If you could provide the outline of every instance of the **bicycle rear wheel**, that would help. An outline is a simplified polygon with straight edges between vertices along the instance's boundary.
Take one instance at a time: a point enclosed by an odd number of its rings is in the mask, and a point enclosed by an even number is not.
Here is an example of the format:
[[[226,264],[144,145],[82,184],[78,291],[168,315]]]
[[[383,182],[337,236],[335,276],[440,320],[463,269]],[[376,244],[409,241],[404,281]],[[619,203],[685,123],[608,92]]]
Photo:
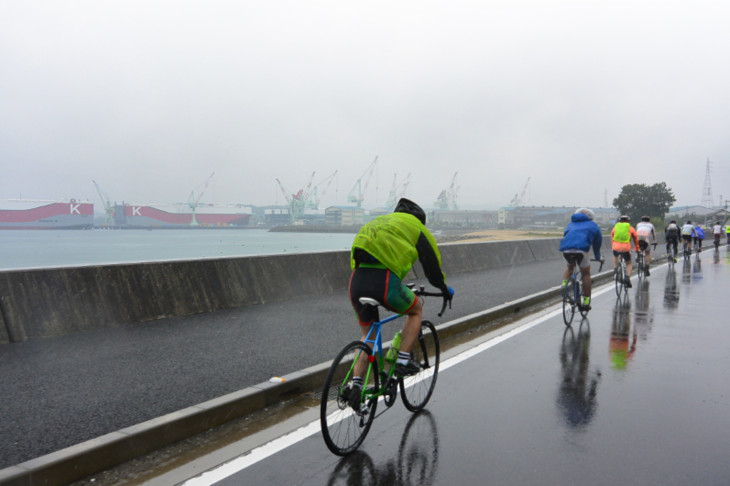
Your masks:
[[[583,302],[584,298],[583,289],[582,283],[575,282],[578,286],[576,293],[575,293],[577,301],[576,307],[580,314],[583,319],[587,316],[588,312],[587,308],[583,306]]]
[[[620,261],[616,268],[614,276],[615,280],[615,290],[618,297],[620,297],[621,293],[624,289],[625,281],[625,271],[624,262]]]
[[[637,277],[640,282],[645,276],[646,266],[643,256],[640,256],[638,260],[637,271]]]
[[[329,450],[335,454],[343,456],[355,451],[360,445],[366,436],[374,419],[378,401],[377,396],[365,400],[364,405],[360,410],[354,410],[348,403],[350,391],[348,385],[352,380],[355,361],[359,356],[369,361],[366,372],[367,380],[363,386],[366,395],[379,391],[379,377],[377,360],[370,361],[372,350],[364,343],[357,341],[349,344],[335,358],[328,373],[322,392],[320,411],[320,419],[323,438]]]
[[[406,408],[414,413],[421,410],[428,402],[433,392],[437,379],[440,360],[440,347],[438,335],[434,325],[425,319],[421,325],[419,335],[411,351],[411,358],[421,364],[421,369],[417,374],[399,379],[402,400]]]
[[[563,299],[562,306],[564,322],[566,326],[570,326],[572,322],[575,312],[576,304],[574,296],[576,295],[575,289],[576,281],[571,277],[568,281],[566,286],[563,290]]]
[[[673,248],[668,244],[666,248],[667,258],[667,262],[670,269],[673,268],[675,255],[674,256]]]

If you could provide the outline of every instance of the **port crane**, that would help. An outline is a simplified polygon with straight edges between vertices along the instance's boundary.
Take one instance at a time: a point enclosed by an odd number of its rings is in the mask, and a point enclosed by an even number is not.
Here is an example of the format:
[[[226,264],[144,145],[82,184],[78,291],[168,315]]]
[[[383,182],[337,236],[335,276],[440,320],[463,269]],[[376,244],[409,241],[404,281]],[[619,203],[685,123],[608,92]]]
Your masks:
[[[386,204],[386,208],[394,208],[396,205],[398,200],[405,195],[405,193],[410,182],[411,172],[399,183],[397,183],[397,172],[394,176],[393,181]]]
[[[336,178],[338,171],[336,170],[332,174],[317,184],[313,186],[309,197],[306,203],[306,206],[313,209],[319,209],[320,198],[325,195],[332,182]],[[324,187],[321,192],[321,194],[318,192],[320,187],[324,185]]]
[[[114,225],[114,209],[111,204],[108,197],[101,189],[97,182],[94,180],[92,180],[101,199],[105,209],[105,213],[104,226],[107,227]]]
[[[303,216],[305,208],[313,182],[315,176],[315,172],[312,172],[311,176],[306,186],[295,193],[289,193],[278,178],[275,178],[290,208],[290,217],[292,224]]]
[[[458,209],[457,201],[458,187],[456,187],[456,179],[459,172],[455,172],[452,178],[450,186],[446,189],[442,190],[437,199],[435,206],[440,209],[446,210],[450,209],[454,210]]]
[[[201,184],[192,191],[188,199],[188,204],[191,209],[192,213],[191,226],[196,226],[198,225],[195,214],[197,208],[200,200],[207,189],[214,174],[214,172],[204,180]],[[200,190],[198,194],[196,198],[195,193],[199,188]]]
[[[510,202],[510,206],[515,207],[519,207],[524,205],[525,200],[525,196],[530,180],[529,176],[526,181],[520,194],[516,194]]]
[[[373,162],[368,167],[361,177],[357,181],[348,195],[347,202],[354,202],[360,208],[364,199],[364,194],[377,164],[378,156],[376,156]],[[363,178],[366,178],[364,184],[363,183]]]

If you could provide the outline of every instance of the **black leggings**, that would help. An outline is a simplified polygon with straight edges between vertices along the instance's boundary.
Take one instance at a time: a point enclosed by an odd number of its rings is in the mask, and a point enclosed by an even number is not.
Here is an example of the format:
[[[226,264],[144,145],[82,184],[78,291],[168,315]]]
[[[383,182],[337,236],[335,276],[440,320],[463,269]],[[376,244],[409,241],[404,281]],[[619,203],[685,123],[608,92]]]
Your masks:
[[[675,238],[671,238],[666,241],[667,254],[671,244],[672,248],[673,246],[674,253],[675,255],[678,251],[678,240]]]

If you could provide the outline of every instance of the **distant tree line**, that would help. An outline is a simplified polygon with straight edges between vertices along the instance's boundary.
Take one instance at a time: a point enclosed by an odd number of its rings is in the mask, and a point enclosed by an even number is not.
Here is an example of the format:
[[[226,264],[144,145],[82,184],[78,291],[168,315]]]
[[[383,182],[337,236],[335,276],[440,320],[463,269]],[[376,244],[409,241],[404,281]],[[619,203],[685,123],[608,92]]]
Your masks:
[[[650,186],[645,184],[631,184],[623,186],[620,193],[613,201],[613,206],[617,208],[620,214],[630,216],[632,223],[635,224],[640,220],[642,216],[648,216],[654,220],[659,220],[664,221],[664,218],[676,200],[671,190],[664,181]]]

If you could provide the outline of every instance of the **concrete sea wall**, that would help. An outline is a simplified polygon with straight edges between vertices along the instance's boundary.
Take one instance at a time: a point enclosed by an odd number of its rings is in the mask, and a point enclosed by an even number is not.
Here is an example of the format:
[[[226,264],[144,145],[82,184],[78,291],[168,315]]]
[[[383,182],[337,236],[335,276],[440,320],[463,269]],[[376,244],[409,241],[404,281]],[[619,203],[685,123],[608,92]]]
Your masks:
[[[349,251],[329,252],[152,263],[106,265],[45,269],[0,271],[0,343],[19,342],[29,339],[54,336],[104,327],[128,325],[176,316],[184,316],[287,299],[329,294],[347,289],[349,277]],[[450,244],[440,246],[445,274],[451,274],[559,258],[559,238],[529,240]]]

